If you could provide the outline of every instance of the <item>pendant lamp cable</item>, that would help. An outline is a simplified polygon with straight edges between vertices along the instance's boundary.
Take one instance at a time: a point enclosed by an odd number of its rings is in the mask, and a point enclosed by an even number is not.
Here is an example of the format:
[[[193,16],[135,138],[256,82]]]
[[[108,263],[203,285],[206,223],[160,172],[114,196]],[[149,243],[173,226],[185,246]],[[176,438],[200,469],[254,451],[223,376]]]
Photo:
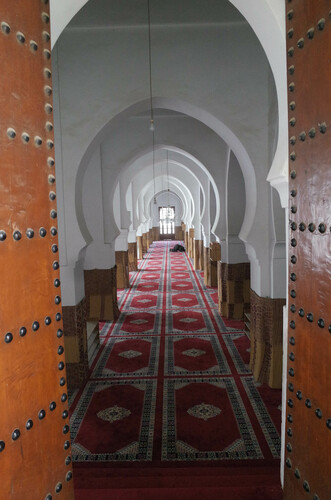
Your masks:
[[[164,180],[163,167],[163,163],[161,163],[161,173],[160,171],[161,177],[161,191],[163,194],[165,190],[164,189]]]
[[[155,168],[155,130],[154,121],[153,98],[152,75],[152,59],[151,36],[151,23],[150,4],[150,0],[147,0],[148,24],[148,49],[149,71],[149,80],[150,102],[150,126],[149,128],[152,133],[152,153],[153,173],[154,195],[154,204],[157,204],[156,197],[156,191]]]
[[[169,179],[169,164],[168,153],[168,149],[167,152],[167,189],[168,205],[168,211],[169,213],[170,203],[170,196]]]
[[[149,63],[149,76],[150,98],[150,129],[153,133],[155,128],[154,123],[153,98],[152,77],[152,61],[151,40],[151,25],[150,4],[150,0],[147,0],[148,18],[148,41]]]
[[[152,158],[153,166],[153,172],[154,194],[154,204],[156,204],[156,192],[155,169],[155,131],[154,120],[153,99],[152,76],[152,61],[151,38],[151,25],[150,4],[150,0],[147,0],[148,22],[148,42],[149,78],[150,103],[150,126],[149,128],[152,133],[152,150],[153,160]]]
[[[153,168],[153,174],[154,192],[154,204],[156,204],[157,203],[156,198],[156,188],[155,169],[155,138],[154,129],[152,132],[152,152],[153,158],[152,156]]]

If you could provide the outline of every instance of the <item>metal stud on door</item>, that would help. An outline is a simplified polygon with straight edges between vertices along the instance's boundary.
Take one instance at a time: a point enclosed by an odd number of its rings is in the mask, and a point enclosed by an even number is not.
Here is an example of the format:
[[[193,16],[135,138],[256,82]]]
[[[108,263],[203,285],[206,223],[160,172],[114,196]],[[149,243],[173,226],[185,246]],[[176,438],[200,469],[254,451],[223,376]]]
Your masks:
[[[324,499],[331,498],[331,428],[329,424],[331,415],[331,335],[331,264],[331,170],[330,166],[331,150],[331,65],[330,61],[331,33],[331,0],[286,0],[288,73],[289,131],[290,152],[289,157],[289,186],[290,242],[288,251],[289,273],[289,299],[288,339],[289,353],[287,363],[287,411],[285,453],[285,498],[289,500],[305,498]]]
[[[0,103],[0,142],[1,162],[0,185],[0,256],[1,276],[0,299],[0,452],[1,483],[0,498],[27,499],[51,499],[61,493],[61,498],[68,499],[73,498],[65,367],[63,347],[57,232],[56,192],[52,112],[52,84],[49,5],[48,0],[18,0],[14,2],[0,0],[0,54],[1,62]]]

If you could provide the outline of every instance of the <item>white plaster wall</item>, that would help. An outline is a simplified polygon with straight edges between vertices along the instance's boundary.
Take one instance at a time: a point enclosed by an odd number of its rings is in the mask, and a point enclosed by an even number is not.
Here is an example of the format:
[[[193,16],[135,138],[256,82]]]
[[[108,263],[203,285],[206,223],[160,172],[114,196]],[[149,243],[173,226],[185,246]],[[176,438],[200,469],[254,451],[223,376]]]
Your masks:
[[[200,183],[205,182],[209,174],[213,175],[215,189],[217,189],[215,177],[219,182],[221,192],[225,183],[220,181],[224,174],[227,149],[223,142],[219,140],[217,136],[197,121],[180,116],[178,121],[174,118],[158,119],[157,124],[157,136],[161,142],[170,141],[171,144],[180,144],[186,151],[170,146],[169,156],[171,163],[186,166],[186,177],[192,172],[198,179]],[[113,158],[112,163],[107,166],[120,174],[127,183],[131,182],[133,173],[139,173],[135,182],[139,182],[141,178],[143,184],[149,180],[153,172],[142,171],[146,163],[151,163],[151,152],[144,154],[130,165],[129,170],[120,162],[120,158],[115,158],[117,168],[113,163],[115,155],[110,153],[115,150],[115,145],[124,139],[116,134],[103,143],[104,157]],[[126,142],[126,155],[135,153],[142,143],[142,136],[141,129],[145,130],[141,120],[135,120],[128,128],[123,125],[123,130],[129,131],[130,135]],[[161,173],[166,174],[166,151],[162,149],[156,151],[155,159],[156,163],[155,172],[157,176]],[[194,151],[204,163],[208,165],[210,173],[202,163],[188,154],[187,150]],[[146,136],[144,136],[146,148],[150,148],[150,135],[145,131]],[[131,128],[133,123],[135,124],[135,128]],[[185,129],[185,135],[181,131]]]
[[[116,186],[113,199],[113,211],[115,222],[118,228],[120,229],[121,227],[121,215],[120,208],[121,204],[120,195],[120,187],[118,182]],[[108,214],[106,211],[104,214],[103,212],[103,216],[106,220]],[[116,235],[113,235],[109,238],[112,240],[115,236]]]
[[[246,201],[245,188],[242,172],[236,158],[232,153],[230,157],[228,176],[227,199],[227,208],[228,234],[234,235],[238,235],[240,232],[244,218]]]
[[[212,190],[211,188],[211,184],[209,179],[205,179],[207,180],[203,181],[204,185],[205,196],[207,201],[205,209],[201,219],[201,229],[202,233],[201,237],[206,248],[209,247],[210,241],[210,219],[211,213],[210,215],[211,207],[211,198],[210,194]]]
[[[194,229],[194,237],[197,241],[201,239],[201,220],[200,191],[200,186],[198,183],[194,183],[191,189],[194,207],[193,219],[192,220],[192,225]]]
[[[287,139],[288,121],[287,96],[286,47],[285,24],[285,1],[283,0],[248,0],[230,0],[233,5],[237,8],[250,24],[262,44],[271,66],[277,91],[278,117],[278,138],[276,150],[268,176],[268,180],[277,190],[281,198],[282,206],[286,208],[288,201],[288,143]]]
[[[200,205],[199,192],[201,185],[199,181],[193,173],[183,165],[177,164],[170,161],[168,165],[169,179],[169,187],[171,191],[175,185],[181,191],[189,193],[185,197],[190,207],[190,201],[193,203],[193,209],[190,210],[189,219],[189,223],[193,225],[196,229],[198,226],[197,234],[199,238],[200,218]],[[142,192],[144,199],[144,212],[149,219],[150,216],[150,204],[153,197],[154,199],[154,184],[152,179],[147,185]],[[156,177],[156,193],[161,190],[162,190],[167,181],[167,177],[161,176]]]
[[[177,197],[183,201],[186,207],[184,220],[187,219],[191,223],[193,215],[190,208],[193,201],[192,188],[197,182],[193,179],[187,179],[185,184],[177,177],[173,177],[170,172],[169,177],[169,186],[170,192],[173,192]],[[151,206],[154,202],[154,182],[151,180],[141,191],[138,197],[138,206],[140,205],[139,200],[142,200],[143,208],[143,212],[149,227],[153,227],[153,221],[152,217]],[[155,192],[160,194],[163,190],[163,180],[161,176],[155,178]]]
[[[222,247],[222,261],[232,264],[249,261],[246,251],[244,243],[240,240],[239,235],[244,218],[246,201],[245,188],[243,176],[236,157],[231,153],[229,158],[228,175],[227,173],[226,208],[227,212],[226,217],[227,230],[226,231],[226,243]]]
[[[203,165],[206,172],[210,172],[213,178],[219,171],[224,172],[226,163],[228,147],[218,135],[202,123],[197,120],[175,112],[171,112],[167,115],[163,115],[164,110],[155,110],[155,116],[156,130],[155,134],[156,154],[156,161],[161,162],[156,173],[160,173],[161,163],[165,175],[166,163],[166,149],[169,149],[169,158],[183,162],[183,155],[188,158],[190,154]],[[121,175],[124,168],[140,158],[144,158],[145,154],[150,153],[152,148],[152,138],[148,126],[148,116],[132,116],[131,118],[125,119],[118,124],[115,129],[112,129],[102,143],[102,161],[105,167],[111,169],[115,175]],[[196,175],[199,170],[193,162],[186,160],[186,164]],[[139,165],[135,163],[134,170],[138,169]]]
[[[285,209],[281,205],[281,201],[278,193],[274,188],[272,191],[272,202],[274,219],[274,223],[275,237],[276,241],[284,242],[286,238],[286,230]]]
[[[167,207],[169,204],[171,207],[175,207],[175,226],[180,225],[182,219],[183,213],[183,203],[178,196],[171,192],[163,192],[156,196],[157,203],[156,205],[152,202],[150,206],[152,214],[152,221],[153,227],[159,227],[159,207]]]
[[[286,272],[287,274],[286,253],[286,232],[285,213],[285,209],[281,206],[279,194],[276,190],[271,188],[273,223],[273,231],[272,235],[274,243],[272,250],[271,275],[271,298],[282,298],[286,297],[287,281]],[[283,219],[284,223],[280,223]]]
[[[214,221],[216,216],[216,199],[214,191],[211,190],[210,193],[210,221]],[[209,240],[212,241],[216,241],[215,234],[211,230],[210,233],[208,236]],[[206,247],[210,245],[209,244],[206,238],[204,245],[205,244]]]
[[[287,132],[286,77],[285,27],[284,0],[231,0],[232,4],[236,6],[249,22],[260,40],[269,60],[275,80],[278,100],[278,126],[279,134],[276,152],[268,178],[269,182],[279,190],[283,207],[287,206],[287,196],[288,186],[287,171],[288,167],[287,160],[288,153]],[[51,16],[52,44],[54,45],[62,30],[78,10],[85,4],[87,0],[50,0]],[[74,210],[74,205],[66,206],[67,217],[66,218],[67,224],[70,229],[70,235],[77,240],[76,248],[82,248],[84,241],[71,214]],[[70,290],[70,285],[79,287],[79,275],[74,283],[64,286],[63,269],[61,265],[61,272],[62,286],[65,290],[62,296],[68,298],[67,303],[75,303],[79,300],[80,294]],[[58,189],[59,223],[64,225],[65,216],[63,198],[73,192],[71,183],[70,189],[65,192]],[[60,230],[59,235],[61,250],[60,256],[62,263],[67,264],[68,260],[65,231]],[[77,149],[85,148],[92,136],[93,132],[88,135],[87,141],[85,136],[81,145],[77,144]],[[72,269],[74,269],[75,251],[68,256]],[[80,161],[77,154],[77,158],[69,162],[75,169]],[[251,245],[248,249],[251,257],[256,259],[256,254],[254,249]],[[284,447],[283,445],[282,460],[282,474],[284,466]],[[282,435],[282,441],[284,444],[285,429],[283,424]],[[57,176],[58,183],[63,180],[58,171]],[[103,126],[99,123],[94,130],[100,130]],[[256,266],[256,274],[260,274],[260,268]],[[59,154],[56,152],[57,164],[59,160]],[[61,170],[62,162],[62,157],[60,167],[57,167],[57,171]],[[287,316],[285,312],[284,317],[285,326]],[[283,403],[283,414],[286,409]],[[278,234],[277,226],[274,233]],[[56,149],[59,151],[59,141]],[[68,153],[64,157],[68,159]],[[254,275],[254,265],[252,271]]]
[[[269,69],[263,50],[248,25],[240,24],[235,28],[225,26],[215,27],[155,28],[153,34],[153,81],[155,94],[191,102],[217,116],[239,137],[255,165],[268,172],[265,166],[268,150],[268,143],[265,139],[268,109],[268,88],[267,84]],[[148,96],[148,74],[146,44],[146,29],[67,29],[59,40],[60,78],[63,89],[63,125],[66,130],[68,140],[75,142],[81,159],[86,146],[103,126],[120,111]],[[256,140],[261,140],[260,148],[254,148]]]
[[[63,30],[71,20],[77,13],[89,0],[70,0],[70,2],[67,0],[50,0],[51,31],[52,37],[52,46],[53,48],[58,38]]]
[[[266,53],[272,69],[275,80],[277,91],[279,116],[278,120],[279,128],[279,135],[276,153],[268,178],[272,185],[279,191],[283,207],[287,206],[287,155],[288,151],[287,136],[286,73],[285,30],[284,0],[249,0],[229,0],[237,8],[250,24],[260,41]],[[71,0],[68,4],[67,0],[50,0],[52,44],[53,47],[61,33],[77,12],[86,4],[88,0]]]
[[[93,240],[103,240],[103,218],[102,195],[101,163],[100,148],[97,148],[94,153],[90,161],[89,166],[84,175],[85,177],[83,185],[83,195],[84,201],[83,210],[85,219],[90,233]]]
[[[268,68],[261,49],[248,28],[241,25],[234,35],[228,27],[222,37],[219,28],[195,30],[191,28],[169,31],[159,29],[154,41],[157,61],[162,59],[162,65],[155,64],[155,92],[177,99],[181,97],[209,110],[213,114],[219,115],[238,136],[242,135],[251,154],[261,158],[257,162],[267,175],[266,161],[268,144],[264,139],[268,109],[266,84],[268,76]],[[143,30],[112,31],[74,30],[64,33],[59,43],[61,92],[62,96],[62,129],[65,136],[63,143],[63,155],[69,172],[74,173],[88,144],[105,123],[120,110],[148,95],[145,35]],[[251,143],[259,139],[267,147],[256,148]],[[244,97],[244,105],[237,106],[240,95]],[[194,53],[194,58],[186,58],[187,51]],[[168,67],[172,67],[172,76],[170,84]],[[232,69],[235,73],[235,81],[229,76]],[[178,53],[178,57],[169,59],[174,53]],[[187,61],[183,68],[182,57]],[[196,46],[192,46],[192,40],[196,41]],[[122,47],[119,52],[114,47]],[[246,87],[243,96],[243,83]],[[214,95],[218,98],[209,99]]]
[[[241,233],[241,237],[251,249],[261,269],[253,283],[254,290],[263,295],[270,292],[270,253],[263,250],[270,245],[269,234],[270,219],[264,215],[270,210],[270,199],[266,179],[275,142],[270,135],[270,109],[276,103],[276,94],[270,83],[270,70],[262,48],[249,27],[243,23],[232,26],[158,26],[153,31],[153,77],[154,93],[175,103],[184,102],[195,108],[195,116],[206,122],[206,117],[212,117],[224,124],[233,135],[228,134],[226,138],[228,142],[234,141],[233,150],[240,148],[248,153],[248,161],[238,155],[243,172],[253,163],[257,180],[258,198],[247,197],[246,216],[250,209],[255,219],[249,230]],[[59,40],[59,79],[61,96],[62,156],[66,168],[63,172],[66,221],[66,226],[67,255],[69,262],[75,262],[89,235],[85,227],[79,226],[74,216],[84,218],[83,211],[70,195],[75,184],[76,193],[80,191],[81,176],[76,177],[81,160],[87,148],[106,124],[122,110],[148,97],[148,78],[146,51],[146,29],[139,27],[122,29],[68,29]],[[113,159],[120,150],[124,164],[133,152],[117,143],[110,153]],[[249,183],[254,182],[246,170],[245,182],[246,190]],[[193,152],[199,142],[190,141],[190,147]],[[223,226],[217,226],[214,233],[223,232]],[[224,189],[224,183],[219,181],[219,190]],[[108,178],[113,178],[113,174],[107,173]],[[109,235],[105,229],[106,242]],[[261,273],[268,276],[262,280]],[[216,168],[215,175],[221,171]],[[212,168],[212,161],[207,167]],[[128,132],[125,139],[131,136]]]
[[[152,158],[152,154],[148,153],[140,157],[125,169],[123,170],[118,178],[118,183],[114,182],[114,178],[104,176],[105,181],[103,185],[103,190],[107,193],[108,201],[111,211],[104,211],[104,219],[108,219],[114,223],[109,224],[105,220],[104,225],[107,229],[107,238],[111,241],[118,236],[118,232],[129,229],[129,238],[135,238],[137,230],[137,235],[141,235],[141,231],[146,231],[146,225],[152,227],[151,210],[151,199],[154,198],[154,191],[157,195],[166,189],[169,183],[170,190],[175,189],[178,199],[182,200],[181,209],[177,214],[179,224],[182,216],[187,215],[188,200],[191,195],[183,181],[187,182],[187,177],[192,177],[194,182],[198,182],[188,168],[178,162],[174,167],[171,161],[167,168],[164,162],[166,152],[161,150],[156,152],[156,161],[153,173]],[[123,223],[122,211],[126,212],[130,215],[125,225]],[[175,177],[172,174],[177,172],[186,169],[179,176]],[[120,194],[122,184],[124,195]],[[166,174],[168,170],[169,178]]]
[[[155,161],[155,176],[161,175],[166,176],[166,149],[169,149],[170,169],[172,164],[176,164],[176,168],[171,170],[172,176],[177,176],[186,184],[193,173],[203,187],[208,178],[213,181],[213,185],[217,192],[217,213],[219,218],[220,200],[225,201],[225,184],[224,179],[228,152],[228,148],[218,136],[204,125],[194,119],[173,113],[169,116],[160,116],[156,115],[156,138],[161,145],[156,144]],[[134,181],[135,192],[139,193],[139,186],[143,187],[153,176],[152,166],[151,137],[145,117],[132,117],[119,125],[102,143],[102,160],[104,169],[113,173],[105,181],[104,189],[108,192],[112,207],[113,188],[116,184],[115,179],[121,179],[127,186]],[[115,229],[113,225],[106,230],[109,241]],[[121,211],[125,209],[125,197],[121,197]],[[140,151],[141,156],[126,164],[127,158],[138,156]],[[216,210],[215,205],[212,219],[215,224]],[[186,173],[181,173],[181,166],[186,169]],[[173,146],[162,146],[162,144],[170,144]],[[188,151],[193,152],[196,156],[192,156]],[[161,191],[166,185],[165,179]],[[221,216],[224,217],[224,207]],[[146,169],[148,163],[150,168]]]
[[[83,207],[84,215],[92,240],[84,252],[84,269],[106,269],[114,265],[114,255],[113,246],[105,243],[104,232],[103,198],[102,183],[101,159],[100,148],[97,148],[94,153],[90,161],[89,166],[84,175],[83,188],[83,195],[84,203]]]

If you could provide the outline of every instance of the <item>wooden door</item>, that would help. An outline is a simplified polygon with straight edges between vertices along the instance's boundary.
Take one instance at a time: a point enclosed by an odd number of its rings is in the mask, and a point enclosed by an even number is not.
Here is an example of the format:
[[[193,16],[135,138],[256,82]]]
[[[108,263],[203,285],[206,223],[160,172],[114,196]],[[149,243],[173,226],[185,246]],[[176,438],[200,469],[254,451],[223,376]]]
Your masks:
[[[0,0],[0,57],[1,61],[0,94],[0,352],[0,441],[1,499],[33,499],[73,498],[70,440],[63,341],[57,231],[56,192],[53,139],[50,26],[48,0]]]
[[[287,368],[287,411],[285,453],[285,498],[289,500],[305,498],[326,500],[331,498],[331,240],[331,22],[331,0],[286,0],[288,68],[288,84],[290,163],[289,182],[290,189],[289,288],[288,355]]]

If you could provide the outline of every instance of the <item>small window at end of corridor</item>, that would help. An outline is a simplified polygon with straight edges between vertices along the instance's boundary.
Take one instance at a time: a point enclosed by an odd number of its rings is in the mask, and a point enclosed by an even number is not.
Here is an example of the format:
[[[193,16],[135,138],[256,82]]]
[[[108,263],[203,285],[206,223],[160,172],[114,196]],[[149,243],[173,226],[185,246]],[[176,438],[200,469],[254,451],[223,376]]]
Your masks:
[[[160,234],[163,235],[173,235],[175,232],[175,207],[171,207],[169,206],[167,207],[159,207],[159,214]]]

